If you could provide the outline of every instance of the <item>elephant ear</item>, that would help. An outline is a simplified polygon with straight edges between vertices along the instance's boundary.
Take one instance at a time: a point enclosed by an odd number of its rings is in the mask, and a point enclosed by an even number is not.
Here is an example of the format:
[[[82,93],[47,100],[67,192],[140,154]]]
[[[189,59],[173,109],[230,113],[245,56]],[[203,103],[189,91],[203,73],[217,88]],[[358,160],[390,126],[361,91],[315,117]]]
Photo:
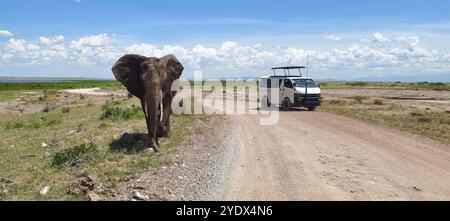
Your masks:
[[[174,55],[171,54],[161,58],[160,60],[163,64],[163,65],[166,69],[168,76],[171,81],[174,81],[180,78],[184,69],[183,65],[181,63],[177,58],[175,55]]]
[[[116,79],[124,85],[130,93],[139,98],[144,98],[144,91],[143,84],[141,80],[141,64],[149,59],[143,56],[137,55],[125,55],[118,60],[115,64],[112,69]]]

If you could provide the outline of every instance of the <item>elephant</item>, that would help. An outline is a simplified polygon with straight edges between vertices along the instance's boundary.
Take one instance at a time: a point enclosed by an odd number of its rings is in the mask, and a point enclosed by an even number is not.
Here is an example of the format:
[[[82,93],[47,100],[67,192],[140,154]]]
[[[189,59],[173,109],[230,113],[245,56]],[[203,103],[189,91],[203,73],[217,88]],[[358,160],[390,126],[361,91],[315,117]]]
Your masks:
[[[181,77],[184,68],[175,55],[170,54],[161,58],[153,57],[149,57],[133,54],[127,54],[119,59],[113,66],[112,71],[116,79],[124,85],[131,94],[140,99],[142,108],[145,116],[150,144],[149,148],[152,148],[158,152],[159,141],[157,140],[161,137],[171,137],[170,115],[172,114],[171,104],[173,99],[177,92],[172,90],[172,84]]]

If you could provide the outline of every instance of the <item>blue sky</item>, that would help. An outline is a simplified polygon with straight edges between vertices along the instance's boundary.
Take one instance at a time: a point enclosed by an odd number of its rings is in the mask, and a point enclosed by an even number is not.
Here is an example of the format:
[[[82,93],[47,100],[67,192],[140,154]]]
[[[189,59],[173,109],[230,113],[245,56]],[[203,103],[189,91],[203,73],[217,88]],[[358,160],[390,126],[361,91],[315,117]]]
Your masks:
[[[109,68],[116,59],[125,53],[139,53],[151,56],[161,56],[167,53],[175,53],[186,66],[186,77],[192,76],[193,70],[202,70],[208,78],[254,77],[266,73],[271,66],[278,65],[305,64],[307,56],[311,58],[311,70],[319,78],[339,78],[352,79],[368,77],[417,75],[429,76],[450,74],[450,1],[419,1],[415,0],[367,1],[357,0],[339,1],[199,1],[163,1],[50,0],[2,0],[0,11],[0,76],[111,77]]]

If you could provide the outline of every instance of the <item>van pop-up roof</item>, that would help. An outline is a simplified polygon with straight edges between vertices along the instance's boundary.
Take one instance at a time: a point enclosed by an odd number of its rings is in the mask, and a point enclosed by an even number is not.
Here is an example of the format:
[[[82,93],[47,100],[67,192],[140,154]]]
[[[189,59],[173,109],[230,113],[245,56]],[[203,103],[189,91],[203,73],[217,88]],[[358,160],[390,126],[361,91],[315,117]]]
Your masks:
[[[276,71],[279,70],[283,70],[284,72],[284,76],[298,76],[303,77],[302,74],[301,69],[305,69],[307,67],[301,66],[288,66],[284,67],[276,67],[272,68],[275,77],[281,75],[277,75]],[[298,70],[299,74],[300,75],[291,74],[291,70]]]

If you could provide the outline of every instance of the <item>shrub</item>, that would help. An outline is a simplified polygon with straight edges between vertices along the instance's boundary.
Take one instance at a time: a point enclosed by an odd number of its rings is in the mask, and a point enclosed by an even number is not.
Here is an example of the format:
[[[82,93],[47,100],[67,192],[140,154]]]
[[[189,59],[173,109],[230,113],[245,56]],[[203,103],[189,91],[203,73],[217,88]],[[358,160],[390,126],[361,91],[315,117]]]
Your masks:
[[[104,109],[102,114],[100,118],[102,120],[110,119],[111,120],[126,120],[135,119],[141,117],[141,113],[140,108],[139,108],[134,105],[130,108],[125,108],[123,109],[119,107],[110,106],[106,106]]]
[[[375,105],[384,105],[384,101],[379,99],[376,99],[374,102]]]
[[[93,162],[98,155],[98,149],[96,145],[97,144],[91,143],[87,145],[85,144],[80,145],[67,149],[61,151],[56,153],[53,157],[52,162],[52,166],[56,167],[73,166],[79,165],[80,163],[87,162]]]
[[[48,127],[51,126],[58,124],[62,121],[60,120],[54,119],[50,119],[43,117],[39,117],[41,118],[35,118],[29,121],[30,122],[29,125],[26,126],[29,128],[35,128],[35,129]]]
[[[345,105],[348,103],[346,101],[342,100],[329,100],[329,102],[328,100],[329,104],[334,105]]]
[[[51,110],[50,109],[48,106],[45,106],[43,110],[42,111],[42,112],[47,113]]]
[[[349,82],[345,84],[348,86],[366,86],[370,84],[367,82]]]
[[[62,113],[69,113],[70,111],[70,107],[63,107],[62,109]]]
[[[422,117],[425,115],[423,113],[417,112],[411,112],[410,115],[416,117]]]
[[[427,117],[420,117],[418,120],[419,122],[424,123],[432,123],[433,120],[431,118]]]
[[[133,94],[129,93],[128,93],[127,97],[128,99],[132,99],[134,97]]]
[[[361,103],[359,104],[363,103],[363,101],[368,99],[368,97],[364,96],[352,96],[354,97],[350,97],[355,100],[359,103]]]
[[[22,122],[6,122],[5,127],[5,129],[16,129],[25,127],[24,123]]]
[[[86,99],[86,96],[84,94],[80,94],[80,99],[82,100]]]

